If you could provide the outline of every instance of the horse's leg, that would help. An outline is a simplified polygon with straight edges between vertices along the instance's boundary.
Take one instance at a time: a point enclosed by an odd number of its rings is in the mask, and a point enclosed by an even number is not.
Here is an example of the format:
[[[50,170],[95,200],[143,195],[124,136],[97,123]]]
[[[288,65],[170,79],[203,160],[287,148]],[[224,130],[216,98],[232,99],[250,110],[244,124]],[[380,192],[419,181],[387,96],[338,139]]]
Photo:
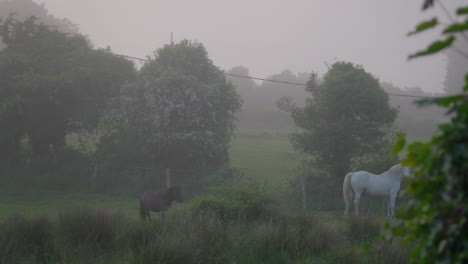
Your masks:
[[[349,196],[350,194],[350,199],[353,200],[355,195],[354,189],[351,188],[350,192]]]
[[[353,201],[354,197],[355,197],[355,193],[352,187],[351,187],[348,195],[349,195],[348,197],[349,201]],[[349,213],[350,207],[349,209],[350,205],[348,204],[347,203],[346,212],[345,210],[345,215],[348,215]]]
[[[355,215],[358,216],[359,214],[359,204],[362,192],[362,190],[360,191],[355,191],[354,202]]]
[[[389,217],[392,219],[394,215],[395,205],[396,200],[397,196],[397,194],[392,194],[390,197],[389,201],[390,213]]]
[[[386,201],[387,215],[386,213],[387,217],[391,217],[392,213],[391,208],[391,199],[390,197],[386,197]]]
[[[385,196],[383,198],[383,211],[384,215],[389,216],[390,212],[389,197]]]
[[[386,199],[387,198],[383,197],[383,211],[385,215],[386,209]]]
[[[347,194],[347,199],[348,199],[347,201],[349,202],[345,202],[345,210],[344,215],[347,216],[348,216],[350,208],[349,201],[352,201],[353,199],[353,192],[351,187],[349,191]]]

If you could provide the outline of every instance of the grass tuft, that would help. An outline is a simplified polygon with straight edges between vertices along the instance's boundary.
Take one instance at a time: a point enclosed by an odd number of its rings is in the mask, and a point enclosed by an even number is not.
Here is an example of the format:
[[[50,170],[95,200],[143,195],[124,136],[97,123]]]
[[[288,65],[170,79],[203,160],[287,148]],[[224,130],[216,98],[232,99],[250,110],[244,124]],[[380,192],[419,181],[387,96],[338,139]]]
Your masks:
[[[43,263],[48,263],[55,255],[55,246],[53,232],[53,226],[51,222],[44,217],[37,217],[32,219],[28,219],[20,215],[16,215],[8,218],[0,224],[0,263],[16,263],[20,262]]]
[[[59,233],[66,244],[71,248],[79,250],[84,250],[90,253],[100,253],[109,251],[118,246],[120,238],[122,237],[128,223],[125,216],[119,212],[113,212],[102,209],[80,208],[62,212],[59,215],[58,221]]]

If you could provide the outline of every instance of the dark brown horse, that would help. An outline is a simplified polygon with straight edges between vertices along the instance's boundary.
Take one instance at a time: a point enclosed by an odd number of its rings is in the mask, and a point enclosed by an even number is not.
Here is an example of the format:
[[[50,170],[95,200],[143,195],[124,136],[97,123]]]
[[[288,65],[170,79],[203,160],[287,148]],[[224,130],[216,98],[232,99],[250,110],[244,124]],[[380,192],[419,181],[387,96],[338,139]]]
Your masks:
[[[170,206],[173,201],[183,202],[183,198],[182,193],[180,186],[175,185],[157,192],[145,192],[140,198],[140,215],[143,220],[150,219],[150,211],[164,213]]]

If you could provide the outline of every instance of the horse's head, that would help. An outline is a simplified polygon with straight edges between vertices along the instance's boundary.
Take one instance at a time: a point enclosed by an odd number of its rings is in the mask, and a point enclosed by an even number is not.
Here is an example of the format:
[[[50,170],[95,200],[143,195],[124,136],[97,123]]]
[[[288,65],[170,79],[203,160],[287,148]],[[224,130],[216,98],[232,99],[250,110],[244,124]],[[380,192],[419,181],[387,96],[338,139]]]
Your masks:
[[[168,193],[169,191],[169,195],[171,199],[171,200],[179,202],[183,202],[184,201],[182,191],[180,186],[176,185],[169,188]]]
[[[411,174],[411,172],[410,168],[406,166],[402,166],[401,164],[397,164],[393,166],[392,166],[388,172],[391,174],[389,175],[394,175],[399,177],[403,176],[403,178],[409,178]]]
[[[401,166],[401,171],[403,176],[408,178],[409,176],[410,178],[411,172],[411,171],[409,167],[405,166]]]

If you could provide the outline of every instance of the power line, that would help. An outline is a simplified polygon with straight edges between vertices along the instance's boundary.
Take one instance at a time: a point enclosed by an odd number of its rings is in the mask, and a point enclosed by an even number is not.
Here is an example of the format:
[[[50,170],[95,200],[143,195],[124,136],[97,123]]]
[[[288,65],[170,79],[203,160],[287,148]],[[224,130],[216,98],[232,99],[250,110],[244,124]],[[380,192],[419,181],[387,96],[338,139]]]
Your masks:
[[[145,59],[131,56],[119,54],[114,53],[107,51],[109,54],[120,57],[132,59],[142,61],[148,62],[150,61],[149,59]]]
[[[251,79],[258,80],[266,81],[271,82],[286,84],[300,86],[307,86],[307,85],[302,83],[298,83],[283,81],[268,79],[261,78],[249,76],[240,75],[234,74],[224,73],[224,75],[236,77],[241,78]]]
[[[291,85],[307,87],[307,84],[284,81],[255,77],[243,75],[232,74],[228,73],[224,73],[224,75],[229,76],[240,78],[250,79],[278,83]],[[432,99],[436,99],[441,97],[421,96],[417,95],[399,94],[385,92],[390,96],[406,97],[413,98]],[[115,56],[137,60],[147,62],[151,61],[150,60],[136,57],[108,52],[111,54]]]

